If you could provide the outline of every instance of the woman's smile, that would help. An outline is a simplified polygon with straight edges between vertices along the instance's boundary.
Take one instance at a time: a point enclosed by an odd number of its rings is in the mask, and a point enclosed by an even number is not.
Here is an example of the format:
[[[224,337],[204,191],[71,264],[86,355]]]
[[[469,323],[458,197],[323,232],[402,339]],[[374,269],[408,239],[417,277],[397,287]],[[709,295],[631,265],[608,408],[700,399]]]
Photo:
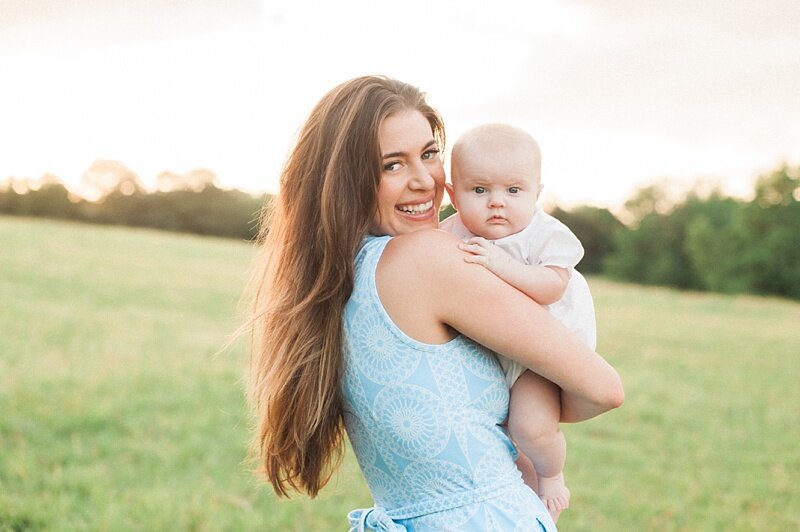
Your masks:
[[[405,214],[412,215],[416,217],[427,216],[431,214],[433,210],[433,195],[431,198],[426,201],[419,203],[408,203],[396,206],[398,207],[395,208]]]

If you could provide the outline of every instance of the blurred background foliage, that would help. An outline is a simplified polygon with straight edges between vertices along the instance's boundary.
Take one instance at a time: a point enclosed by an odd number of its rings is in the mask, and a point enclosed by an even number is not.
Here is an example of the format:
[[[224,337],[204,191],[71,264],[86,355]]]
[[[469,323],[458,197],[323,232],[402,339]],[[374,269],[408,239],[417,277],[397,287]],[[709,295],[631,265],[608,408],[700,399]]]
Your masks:
[[[580,206],[567,210],[554,206],[550,213],[570,227],[583,243],[586,253],[579,267],[584,273],[597,274],[635,283],[720,292],[768,294],[800,299],[800,168],[784,164],[756,179],[751,200],[726,196],[719,189],[699,184],[679,195],[668,181],[639,188],[616,215],[606,208]],[[252,240],[256,237],[259,215],[273,197],[217,187],[215,174],[203,168],[183,174],[164,172],[157,177],[155,190],[147,190],[135,174],[118,161],[98,160],[82,175],[80,195],[70,190],[56,177],[49,174],[37,180],[8,179],[0,185],[0,214],[68,219],[92,223],[125,225]],[[454,211],[448,204],[439,215],[443,218]]]
[[[118,161],[98,160],[83,175],[79,194],[70,190],[54,176],[47,175],[37,180],[21,180],[9,179],[0,186],[0,214],[27,216],[38,216],[101,224],[124,225],[250,240],[256,237],[260,210],[272,199],[269,195],[253,195],[239,190],[218,188],[215,175],[209,170],[199,169],[183,174],[164,172],[157,177],[155,190],[147,190],[135,174]]]
[[[663,187],[652,186],[641,189],[624,206],[632,221],[613,233],[612,249],[603,257],[601,273],[615,278],[639,283],[734,293],[745,292],[800,298],[800,168],[783,165],[770,173],[760,176],[755,183],[753,199],[748,201],[726,197],[716,188],[709,191],[691,190],[678,202],[665,201],[666,193]]]

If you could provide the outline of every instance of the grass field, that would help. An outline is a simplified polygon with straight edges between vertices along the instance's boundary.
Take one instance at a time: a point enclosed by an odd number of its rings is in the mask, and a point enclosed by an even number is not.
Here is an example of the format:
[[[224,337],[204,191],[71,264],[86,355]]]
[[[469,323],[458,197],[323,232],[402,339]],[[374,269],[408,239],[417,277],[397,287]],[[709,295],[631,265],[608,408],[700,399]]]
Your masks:
[[[0,494],[0,530],[346,530],[345,512],[370,505],[369,495],[351,457],[319,499],[278,500],[250,474],[244,462],[249,430],[242,387],[247,362],[242,341],[216,354],[237,324],[237,302],[253,252],[248,243],[147,231],[0,216]],[[621,371],[628,400],[621,409],[590,422],[565,427],[569,449],[567,472],[573,507],[560,519],[561,530],[798,530],[800,520],[800,304],[774,299],[689,293],[619,284],[591,278],[599,319],[600,350]]]

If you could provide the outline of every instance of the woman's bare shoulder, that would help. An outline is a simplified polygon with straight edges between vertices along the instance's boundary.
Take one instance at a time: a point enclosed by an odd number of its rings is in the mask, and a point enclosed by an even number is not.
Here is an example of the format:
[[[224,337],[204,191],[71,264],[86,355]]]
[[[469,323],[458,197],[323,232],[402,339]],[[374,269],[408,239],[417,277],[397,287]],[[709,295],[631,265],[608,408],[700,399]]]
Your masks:
[[[454,290],[470,291],[466,288],[477,283],[488,286],[506,285],[501,280],[482,266],[468,263],[464,260],[466,252],[458,248],[461,240],[449,233],[438,229],[427,229],[397,236],[390,241],[385,250],[379,266],[388,277],[401,278],[407,283],[425,290],[427,294],[439,297],[446,295],[452,296]]]
[[[396,236],[388,243],[379,262],[379,270],[384,279],[392,279],[402,282],[406,288],[424,293],[426,297],[430,296],[441,297],[442,285],[449,275],[457,275],[455,271],[469,265],[463,261],[464,252],[458,248],[459,240],[449,233],[436,229],[427,229]]]
[[[455,236],[448,232],[441,229],[424,229],[396,236],[392,240],[396,242],[406,242],[423,243],[428,242],[432,243],[439,242],[458,242],[459,240]]]
[[[387,245],[386,251],[389,261],[402,260],[413,262],[420,260],[432,261],[441,260],[451,260],[455,257],[461,257],[461,252],[458,248],[459,240],[451,234],[439,229],[427,229],[396,236]]]

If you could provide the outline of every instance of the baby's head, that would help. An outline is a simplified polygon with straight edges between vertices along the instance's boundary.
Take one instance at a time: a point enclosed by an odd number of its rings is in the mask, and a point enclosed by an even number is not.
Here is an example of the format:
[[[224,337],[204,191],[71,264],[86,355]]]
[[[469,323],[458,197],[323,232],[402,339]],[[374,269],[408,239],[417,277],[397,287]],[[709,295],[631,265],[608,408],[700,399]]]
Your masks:
[[[463,134],[454,145],[451,157],[451,185],[447,185],[448,193],[464,224],[473,234],[489,239],[501,238],[518,232],[528,226],[535,213],[538,196],[541,189],[540,176],[541,159],[539,147],[532,137],[520,129],[504,124],[485,124],[474,128]]]

